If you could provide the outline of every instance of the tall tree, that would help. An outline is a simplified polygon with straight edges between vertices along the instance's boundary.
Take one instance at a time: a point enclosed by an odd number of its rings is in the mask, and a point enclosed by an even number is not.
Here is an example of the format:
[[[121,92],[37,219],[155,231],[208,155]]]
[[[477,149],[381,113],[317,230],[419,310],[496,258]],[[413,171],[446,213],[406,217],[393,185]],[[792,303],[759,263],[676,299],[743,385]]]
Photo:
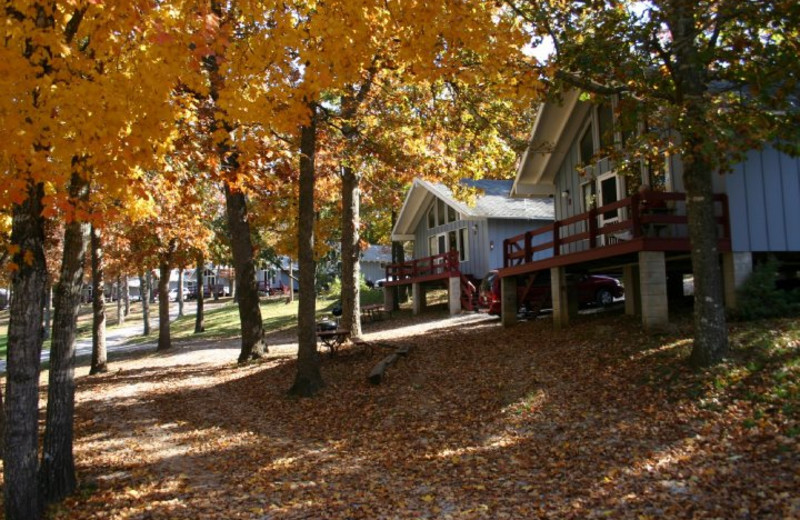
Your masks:
[[[796,91],[800,74],[800,63],[797,59],[800,12],[794,2],[783,0],[744,2],[731,0],[624,2],[536,2],[524,0],[506,0],[506,4],[530,26],[536,41],[549,40],[554,50],[546,69],[554,71],[553,91],[575,88],[601,96],[618,95],[635,99],[638,114],[646,114],[646,125],[663,130],[629,141],[631,155],[644,154],[649,147],[682,157],[695,288],[694,303],[695,338],[690,362],[704,367],[720,361],[729,351],[711,179],[718,172],[724,173],[750,149],[770,143],[797,151],[800,114],[796,107]]]
[[[123,277],[121,273],[118,273],[116,280],[116,292],[117,324],[118,326],[123,325],[125,321],[125,317],[123,303]]]
[[[93,315],[92,326],[92,355],[90,369],[90,375],[103,373],[108,370],[106,344],[106,321],[104,293],[104,272],[102,230],[96,226],[92,224],[90,244],[92,283],[92,311]]]
[[[197,334],[204,332],[205,329],[204,324],[204,296],[203,279],[205,268],[205,263],[203,254],[201,252],[196,255],[196,272],[195,276],[196,284],[196,311],[195,328],[194,333]]]
[[[220,33],[214,35],[209,47],[216,50],[203,58],[204,68],[209,78],[209,94],[213,103],[210,129],[216,140],[214,146],[218,155],[216,159],[221,166],[221,176],[226,202],[228,227],[230,234],[231,250],[235,272],[237,300],[242,334],[239,364],[259,358],[265,353],[263,326],[255,270],[255,262],[246,196],[236,178],[241,172],[239,153],[230,136],[238,126],[218,104],[227,79],[220,69],[220,61],[225,58],[224,53],[225,48],[224,39],[234,34],[236,15],[235,6],[228,6],[227,11],[222,2],[212,1],[209,15],[220,28]]]
[[[151,332],[150,318],[150,314],[149,310],[151,298],[151,280],[152,276],[151,271],[149,268],[145,274],[140,274],[140,289],[142,306],[143,322],[143,336],[149,336]]]
[[[298,244],[299,244],[300,298],[298,312],[298,367],[294,382],[289,393],[301,396],[312,396],[325,385],[320,370],[319,358],[317,354],[315,316],[316,304],[314,246],[314,188],[316,144],[316,108],[312,103],[309,108],[309,122],[301,128],[300,154],[299,209]]]
[[[54,502],[62,499],[74,491],[77,483],[72,449],[75,382],[74,375],[75,338],[82,291],[89,225],[76,217],[82,205],[86,205],[89,194],[89,184],[87,172],[76,171],[72,176],[69,189],[74,209],[66,220],[61,271],[55,294],[54,327],[51,344],[47,410],[42,459],[39,478],[45,502]],[[79,167],[82,161],[75,159],[75,166]]]
[[[179,318],[184,316],[184,300],[183,296],[184,280],[184,267],[179,265],[178,284],[178,290],[176,299],[178,306],[178,316]]]
[[[159,266],[158,293],[159,325],[159,333],[157,347],[157,351],[163,351],[170,350],[172,346],[169,305],[169,281],[172,268],[172,258],[177,245],[175,240],[171,240],[166,250],[161,255]]]
[[[97,2],[7,2],[3,11],[5,38],[0,50],[0,131],[2,135],[0,149],[1,175],[7,188],[0,195],[0,206],[12,208],[19,221],[13,240],[20,252],[15,288],[17,307],[9,325],[9,384],[6,394],[9,427],[6,434],[14,448],[8,452],[4,466],[7,519],[36,518],[42,504],[36,486],[38,356],[41,347],[42,297],[39,275],[45,263],[39,257],[43,220],[70,210],[69,180],[75,169],[74,158],[80,158],[82,171],[97,177],[103,197],[130,200],[143,193],[138,167],[147,168],[170,146],[169,127],[161,122],[174,120],[173,107],[169,105],[169,70],[177,70],[171,51],[154,60],[150,54],[154,45],[165,45],[152,38],[154,30],[162,24],[156,18],[170,16],[156,4],[121,4],[117,10],[107,10]],[[86,221],[93,217],[87,211],[74,213],[77,221]]]
[[[42,213],[43,184],[29,181],[26,199],[13,207],[12,243],[17,246],[13,258],[12,291],[14,296],[11,300],[9,313],[5,416],[4,502],[7,519],[12,520],[38,518],[40,513],[40,503],[37,484],[38,442],[38,402],[40,358],[43,334],[43,304],[47,273],[44,257],[44,227]]]

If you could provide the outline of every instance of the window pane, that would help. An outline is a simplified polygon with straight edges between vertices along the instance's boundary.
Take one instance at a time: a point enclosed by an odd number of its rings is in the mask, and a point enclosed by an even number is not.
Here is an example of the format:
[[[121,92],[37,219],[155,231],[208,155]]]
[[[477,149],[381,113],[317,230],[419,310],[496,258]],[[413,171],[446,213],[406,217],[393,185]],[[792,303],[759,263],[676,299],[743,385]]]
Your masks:
[[[596,207],[596,195],[595,184],[592,182],[586,183],[581,186],[583,203],[583,207],[584,211],[589,211],[591,208]]]
[[[429,236],[429,256],[433,256],[437,254],[437,240],[435,236],[431,236],[430,238]]]
[[[449,222],[453,222],[457,220],[457,215],[455,209],[451,206],[447,205],[447,221]]]
[[[437,225],[443,225],[445,222],[445,204],[441,199],[437,199]]]
[[[603,104],[598,107],[598,125],[600,141],[600,147],[605,148],[610,147],[614,143],[613,134],[613,113],[610,104]]]
[[[460,236],[459,251],[459,259],[463,262],[468,260],[468,250],[469,246],[468,239],[469,234],[468,232],[468,228],[461,228],[459,231]]]
[[[600,185],[601,195],[601,201],[602,205],[606,205],[618,201],[617,190],[617,176],[612,176],[601,181]],[[614,209],[615,210],[608,211],[604,213],[604,219],[610,219],[618,217],[618,210]]]
[[[428,227],[429,229],[435,227],[436,224],[435,219],[435,207],[431,207],[431,208],[428,213]]]
[[[594,150],[592,134],[592,128],[591,123],[587,128],[580,140],[580,161],[585,164],[588,164],[594,153]]]

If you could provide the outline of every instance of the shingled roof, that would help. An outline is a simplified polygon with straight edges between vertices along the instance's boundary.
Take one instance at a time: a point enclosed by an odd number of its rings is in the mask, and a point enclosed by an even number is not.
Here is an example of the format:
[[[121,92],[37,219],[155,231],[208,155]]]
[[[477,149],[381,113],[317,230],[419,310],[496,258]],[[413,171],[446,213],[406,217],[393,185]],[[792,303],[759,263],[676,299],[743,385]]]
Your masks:
[[[554,220],[554,206],[552,198],[511,198],[510,193],[513,184],[512,180],[482,180],[463,179],[459,182],[464,186],[476,188],[483,192],[477,196],[474,207],[456,199],[449,188],[441,184],[432,183],[416,178],[409,191],[393,231],[393,237],[409,237],[422,217],[421,213],[433,197],[441,199],[448,205],[454,208],[464,220],[496,219]]]
[[[453,197],[452,191],[442,184],[425,183],[431,187],[431,191],[466,217],[481,218],[498,218],[519,219],[554,220],[554,207],[553,200],[549,198],[527,199],[510,198],[510,191],[513,185],[513,180],[482,180],[463,179],[459,182],[465,186],[480,189],[484,194],[477,196],[475,206],[471,207]]]

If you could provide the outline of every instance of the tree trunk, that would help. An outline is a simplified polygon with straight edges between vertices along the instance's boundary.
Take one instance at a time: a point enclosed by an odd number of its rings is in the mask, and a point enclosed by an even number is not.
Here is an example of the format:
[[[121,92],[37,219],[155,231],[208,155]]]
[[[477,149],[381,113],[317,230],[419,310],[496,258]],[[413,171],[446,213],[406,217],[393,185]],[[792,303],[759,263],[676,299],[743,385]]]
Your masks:
[[[92,225],[91,232],[91,257],[92,279],[92,310],[93,314],[92,335],[92,357],[90,371],[90,375],[107,372],[106,331],[106,319],[104,298],[102,297],[104,281],[103,249],[102,242],[102,231]]]
[[[343,207],[342,224],[341,256],[342,260],[342,292],[341,296],[342,312],[341,322],[343,327],[350,329],[352,337],[357,339],[362,335],[360,313],[360,264],[359,260],[360,250],[359,246],[360,236],[360,197],[359,178],[351,168],[346,166],[343,168],[342,183],[342,203]]]
[[[123,301],[124,309],[123,316],[128,317],[130,313],[130,293],[129,278],[127,274],[123,274],[122,279]]]
[[[2,391],[2,385],[0,385],[0,460],[3,460],[4,456],[4,450],[5,428],[5,410]]]
[[[316,130],[316,116],[312,114],[311,122],[306,126],[302,126],[301,145],[299,191],[299,217],[298,240],[299,251],[298,260],[300,287],[300,299],[298,313],[298,358],[296,378],[288,393],[300,396],[312,396],[324,386],[317,352],[315,314],[316,309],[314,243],[314,222],[315,218],[314,205]]]
[[[394,241],[392,244],[391,249],[392,263],[399,264],[404,262],[404,254],[403,243]],[[395,302],[398,304],[403,302],[407,302],[409,297],[408,290],[409,284],[402,284],[394,287],[394,289],[384,289],[387,290],[395,290]],[[391,217],[393,229],[395,225],[397,216],[395,211],[393,209]]]
[[[143,319],[143,335],[148,337],[151,333],[150,314],[149,310],[150,306],[150,294],[151,274],[148,268],[147,274],[140,275],[140,288]]]
[[[728,338],[724,307],[724,298],[717,240],[717,227],[714,216],[713,185],[713,154],[717,152],[717,144],[708,142],[703,130],[705,126],[704,115],[708,113],[703,100],[708,82],[706,68],[698,40],[699,30],[697,21],[702,9],[696,4],[679,2],[666,8],[666,21],[674,40],[674,68],[675,82],[677,86],[676,103],[683,110],[676,127],[683,140],[684,183],[686,188],[687,212],[694,283],[694,314],[695,336],[690,361],[694,366],[709,366],[722,360],[728,352]]]
[[[44,307],[44,324],[43,339],[45,340],[50,339],[52,326],[52,284],[48,277],[45,290]]]
[[[55,295],[54,327],[50,353],[50,364],[46,421],[42,458],[39,475],[43,500],[48,503],[60,501],[75,490],[77,483],[73,453],[73,431],[75,384],[74,376],[75,354],[75,341],[82,289],[89,225],[78,221],[66,223],[63,247],[63,256],[60,275]],[[88,198],[88,181],[74,172],[69,189],[71,198],[78,204]]]
[[[31,184],[28,189],[28,197],[23,203],[13,206],[12,227],[12,242],[20,248],[12,258],[18,269],[12,273],[13,296],[11,300],[9,313],[5,416],[4,504],[6,519],[11,520],[27,520],[37,518],[41,514],[37,478],[38,450],[38,409],[40,358],[43,338],[43,303],[47,277],[44,249],[44,220],[42,216],[42,199],[44,190],[42,184]]]
[[[289,269],[287,277],[288,277],[289,289],[289,296],[288,301],[293,304],[294,301],[294,283],[295,285],[294,274],[293,263],[291,258],[289,258]]]
[[[178,282],[177,301],[178,305],[178,317],[184,317],[184,301],[183,297],[184,277],[184,271],[183,267],[179,267]]]
[[[686,188],[689,234],[692,246],[691,255],[694,278],[694,322],[695,330],[690,362],[693,366],[704,367],[719,363],[728,353],[728,336],[724,305],[724,294],[719,259],[717,228],[714,212],[713,191],[710,167],[696,158],[693,162],[684,163],[684,180]]]
[[[242,333],[241,348],[238,363],[244,363],[251,359],[261,358],[265,351],[265,346],[263,342],[263,327],[257,283],[255,276],[255,262],[248,218],[245,195],[241,191],[232,189],[226,182],[225,189],[228,223],[238,298],[238,307]]]
[[[204,260],[202,253],[197,255],[196,286],[197,295],[196,306],[195,335],[196,334],[204,332],[204,292],[203,288]]]
[[[123,310],[122,299],[122,279],[120,274],[117,277],[116,289],[116,293],[117,323],[118,326],[124,325],[125,318]]]
[[[170,268],[169,264],[166,260],[162,260],[160,267],[160,275],[158,284],[159,333],[157,351],[165,351],[171,349],[170,323],[169,308],[169,286]]]

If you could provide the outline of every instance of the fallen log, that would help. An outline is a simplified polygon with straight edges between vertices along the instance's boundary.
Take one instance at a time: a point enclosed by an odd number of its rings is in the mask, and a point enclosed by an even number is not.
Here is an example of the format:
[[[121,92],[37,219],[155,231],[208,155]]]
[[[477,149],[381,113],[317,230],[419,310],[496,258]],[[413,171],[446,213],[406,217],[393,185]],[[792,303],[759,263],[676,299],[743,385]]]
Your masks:
[[[374,385],[378,385],[382,380],[385,370],[399,359],[400,355],[396,352],[386,357],[374,366],[368,377],[369,382]]]

